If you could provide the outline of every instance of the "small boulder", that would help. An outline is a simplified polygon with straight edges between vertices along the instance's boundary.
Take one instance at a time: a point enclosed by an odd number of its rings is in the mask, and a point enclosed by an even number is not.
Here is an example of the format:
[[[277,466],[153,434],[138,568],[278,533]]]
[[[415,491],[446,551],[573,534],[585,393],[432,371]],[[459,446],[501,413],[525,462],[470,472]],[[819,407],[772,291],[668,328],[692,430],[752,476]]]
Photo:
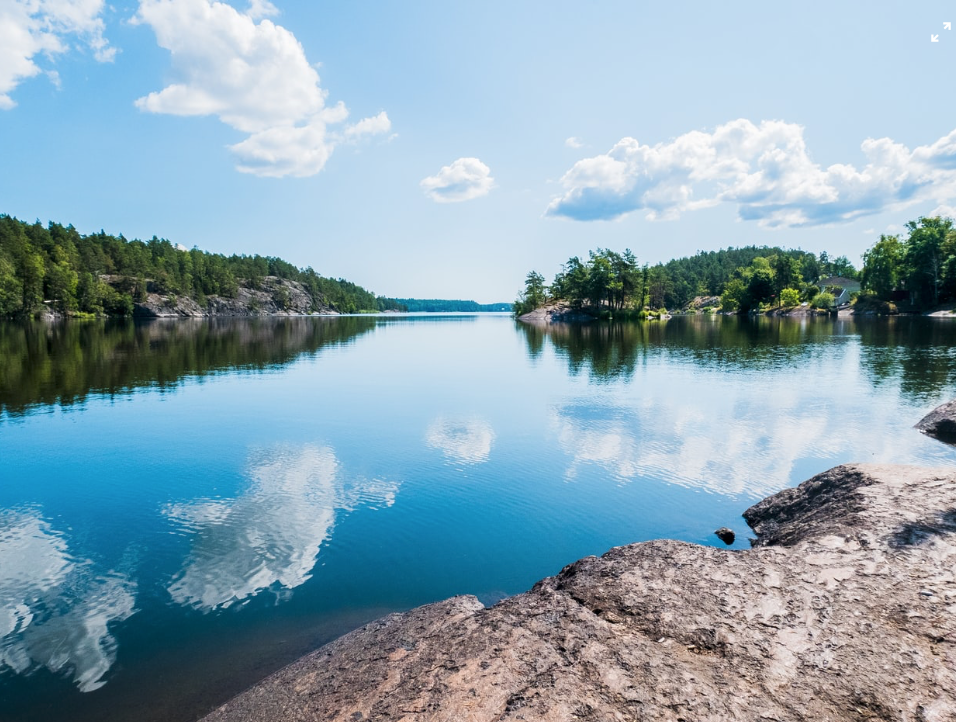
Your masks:
[[[916,424],[915,428],[925,434],[948,444],[956,444],[956,399],[936,408]]]
[[[715,535],[728,546],[733,544],[735,540],[735,532],[727,527],[721,527],[714,532]]]

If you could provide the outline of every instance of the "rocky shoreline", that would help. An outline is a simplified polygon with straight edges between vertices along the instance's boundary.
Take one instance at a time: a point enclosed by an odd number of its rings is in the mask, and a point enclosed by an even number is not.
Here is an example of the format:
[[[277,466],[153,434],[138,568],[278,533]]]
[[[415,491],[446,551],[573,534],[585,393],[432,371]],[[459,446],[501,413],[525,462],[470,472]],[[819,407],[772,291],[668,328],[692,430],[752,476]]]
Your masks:
[[[942,308],[922,313],[905,312],[881,313],[871,309],[858,312],[853,306],[845,306],[833,311],[812,308],[808,306],[803,306],[776,308],[760,313],[752,311],[750,316],[785,317],[825,317],[838,316],[842,318],[851,316],[872,317],[909,316],[924,316],[938,318],[956,318],[956,307],[949,305]],[[540,325],[563,323],[588,322],[598,320],[598,316],[585,310],[575,309],[562,301],[542,307],[517,317],[519,321]],[[727,312],[716,310],[707,310],[707,302],[719,301],[718,297],[695,299],[686,309],[650,316],[649,318],[670,318],[673,316],[702,315],[738,316],[737,312]]]
[[[887,720],[938,722],[956,719],[956,469],[859,464],[840,466],[755,504],[743,514],[756,535],[749,550],[721,549],[668,540],[633,544],[575,562],[527,591],[486,609],[475,597],[458,597],[386,617],[353,632],[282,669],[204,718],[208,722],[275,720],[369,721],[638,720],[698,721],[737,720]],[[956,410],[953,403],[920,429],[943,438]]]
[[[340,315],[339,311],[326,304],[321,304],[316,308],[308,291],[301,283],[272,276],[265,276],[253,288],[246,282],[239,285],[234,296],[209,295],[204,300],[204,306],[189,296],[158,292],[152,288],[152,283],[147,284],[147,292],[142,300],[133,303],[133,318],[199,318],[327,315],[331,316]],[[49,307],[39,315],[39,320],[56,321],[70,317]],[[116,284],[118,277],[102,276],[102,280]]]
[[[315,314],[324,315],[338,315],[338,312],[326,306],[312,311],[312,298],[302,284],[291,280],[268,276],[262,279],[257,288],[240,285],[234,297],[227,297],[211,295],[207,297],[205,306],[201,306],[196,300],[187,296],[163,295],[156,293],[149,293],[144,301],[135,303],[133,317],[148,318],[248,317],[255,316],[286,316]]]

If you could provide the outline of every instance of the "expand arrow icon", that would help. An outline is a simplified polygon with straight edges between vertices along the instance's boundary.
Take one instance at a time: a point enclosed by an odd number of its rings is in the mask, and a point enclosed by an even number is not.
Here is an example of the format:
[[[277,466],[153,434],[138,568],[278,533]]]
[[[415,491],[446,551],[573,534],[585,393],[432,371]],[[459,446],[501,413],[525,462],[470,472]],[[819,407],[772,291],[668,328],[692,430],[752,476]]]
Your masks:
[[[951,22],[945,22],[943,23],[945,31],[946,30],[951,30]]]
[[[939,42],[939,35],[937,34],[932,34],[931,37],[931,42]]]

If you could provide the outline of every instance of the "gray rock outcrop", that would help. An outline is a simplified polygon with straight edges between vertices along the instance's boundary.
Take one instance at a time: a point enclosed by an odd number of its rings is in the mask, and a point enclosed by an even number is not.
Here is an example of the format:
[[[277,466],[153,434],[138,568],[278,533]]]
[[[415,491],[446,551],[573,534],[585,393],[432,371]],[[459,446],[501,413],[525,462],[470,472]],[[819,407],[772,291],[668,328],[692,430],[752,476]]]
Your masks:
[[[915,428],[927,435],[949,444],[956,444],[956,399],[940,406],[935,409],[916,424]]]
[[[953,721],[956,711],[956,470],[852,464],[838,467],[758,503],[744,514],[758,536],[751,550],[738,551],[663,540],[615,548],[600,558],[583,558],[526,592],[485,609],[474,597],[459,597],[384,618],[349,634],[286,667],[207,716],[207,722],[267,720],[379,721],[628,720],[710,721],[827,720]]]
[[[518,317],[518,320],[528,323],[537,324],[568,323],[594,321],[596,317],[582,310],[573,309],[568,303],[560,302],[541,307]]]
[[[257,288],[240,285],[234,297],[209,295],[205,306],[201,306],[191,297],[150,292],[144,301],[135,304],[134,315],[138,317],[158,318],[207,317],[221,316],[236,317],[306,315],[314,312],[325,315],[336,315],[336,311],[324,306],[313,312],[311,297],[303,285],[297,282],[272,276],[262,278]]]
[[[714,531],[714,534],[727,545],[731,545],[735,542],[736,536],[734,531],[726,527],[722,527]]]

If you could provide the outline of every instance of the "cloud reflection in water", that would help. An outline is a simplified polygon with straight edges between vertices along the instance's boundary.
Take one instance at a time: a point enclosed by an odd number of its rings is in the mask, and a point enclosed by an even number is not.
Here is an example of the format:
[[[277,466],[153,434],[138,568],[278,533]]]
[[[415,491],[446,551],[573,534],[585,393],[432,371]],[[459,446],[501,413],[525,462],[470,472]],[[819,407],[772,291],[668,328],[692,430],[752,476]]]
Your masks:
[[[467,464],[483,463],[488,460],[495,437],[495,433],[489,423],[479,417],[450,419],[438,416],[429,426],[426,432],[425,439],[428,446],[440,450],[450,461]]]
[[[206,500],[168,505],[163,512],[193,536],[192,550],[182,570],[167,588],[175,602],[205,611],[228,607],[248,600],[267,589],[292,590],[310,579],[322,543],[331,535],[337,511],[348,511],[361,503],[392,506],[398,484],[377,480],[351,481],[345,478],[333,451],[329,448],[309,445],[300,448],[280,447],[256,455],[250,462],[248,473],[252,483],[247,492],[232,500]]]
[[[81,692],[90,692],[104,685],[104,677],[116,660],[117,642],[108,625],[128,619],[135,611],[135,584],[124,576],[113,572],[96,576],[91,560],[77,560],[69,555],[66,541],[36,511],[0,511],[0,668],[8,667],[17,673],[26,673],[40,665],[54,672],[68,669]]]
[[[551,412],[551,423],[561,447],[571,460],[565,477],[572,480],[586,464],[599,464],[620,483],[642,476],[657,478],[670,483],[731,496],[763,497],[791,484],[791,474],[796,464],[804,459],[835,456],[848,444],[866,447],[866,438],[847,440],[858,433],[851,425],[840,424],[846,418],[830,419],[803,396],[782,390],[771,396],[760,390],[733,391],[725,388],[722,404],[708,398],[708,392],[702,387],[695,403],[686,396],[671,398],[665,395],[646,397],[629,409],[605,400],[606,406],[583,401],[558,407]]]

